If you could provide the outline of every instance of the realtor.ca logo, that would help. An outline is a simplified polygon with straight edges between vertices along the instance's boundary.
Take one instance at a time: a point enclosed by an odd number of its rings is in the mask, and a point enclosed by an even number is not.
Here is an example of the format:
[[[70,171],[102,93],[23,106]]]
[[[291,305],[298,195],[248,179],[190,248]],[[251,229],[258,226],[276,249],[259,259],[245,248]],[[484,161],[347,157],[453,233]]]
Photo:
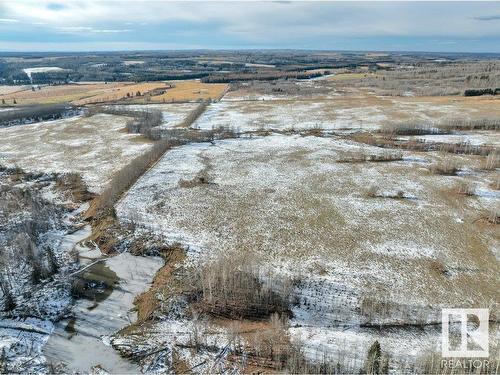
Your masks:
[[[489,310],[480,308],[474,309],[472,308],[468,309],[452,308],[452,309],[442,309],[442,357],[461,358],[487,358],[489,355]]]

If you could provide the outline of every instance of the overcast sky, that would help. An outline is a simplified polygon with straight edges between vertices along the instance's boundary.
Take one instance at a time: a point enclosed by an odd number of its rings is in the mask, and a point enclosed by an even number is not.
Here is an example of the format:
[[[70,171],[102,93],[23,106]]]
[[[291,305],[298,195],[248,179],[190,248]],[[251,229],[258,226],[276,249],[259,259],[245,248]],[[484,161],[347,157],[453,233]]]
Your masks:
[[[129,0],[125,1],[67,0],[0,0],[0,51],[81,51],[92,50],[213,49],[286,48],[342,50],[391,50],[459,52],[500,52],[500,2],[345,2],[267,1],[241,2],[151,1]]]

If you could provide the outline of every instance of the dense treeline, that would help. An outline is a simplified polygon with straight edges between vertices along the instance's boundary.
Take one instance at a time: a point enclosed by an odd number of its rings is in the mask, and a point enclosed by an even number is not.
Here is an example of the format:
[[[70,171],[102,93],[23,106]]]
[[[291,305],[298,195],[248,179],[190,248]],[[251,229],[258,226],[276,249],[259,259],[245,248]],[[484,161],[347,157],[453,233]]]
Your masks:
[[[492,89],[489,88],[485,89],[466,89],[464,92],[464,96],[473,96],[492,95],[500,95],[500,88],[498,88]]]
[[[66,176],[48,175],[37,173],[27,173],[18,168],[7,168],[0,165],[0,178],[2,182],[0,186],[0,315],[7,314],[16,309],[16,316],[42,316],[53,313],[45,310],[43,306],[38,305],[36,311],[30,310],[30,298],[25,295],[26,291],[34,293],[38,287],[43,288],[45,284],[60,268],[63,263],[69,261],[62,259],[58,252],[59,243],[49,233],[53,231],[59,231],[67,229],[68,225],[63,218],[68,209],[63,204],[59,204],[49,200],[44,196],[42,188],[54,182],[59,185]]]
[[[133,75],[133,80],[138,82],[145,81],[157,81],[170,80],[168,81],[177,80],[183,80],[203,78],[208,76],[210,74],[205,72],[199,73],[186,73],[170,74],[146,72],[141,72]]]
[[[47,72],[43,72],[31,73],[32,84],[55,84],[68,83],[72,81],[79,81],[84,75],[76,73],[69,71],[49,71]]]
[[[196,108],[192,110],[178,126],[181,127],[187,128],[193,124],[203,113],[207,107],[209,103],[204,101],[203,102],[199,103]]]
[[[322,76],[324,74],[317,72],[312,73],[308,72],[282,72],[279,71],[275,72],[247,73],[221,74],[211,75],[202,79],[202,82],[209,83],[228,83],[236,81],[246,81],[261,80],[266,81],[282,79],[309,79]]]
[[[79,109],[68,104],[51,104],[49,105],[39,105],[24,107],[16,107],[15,109],[4,111],[0,111],[0,127],[10,126],[58,119],[65,117],[76,115],[79,111]]]

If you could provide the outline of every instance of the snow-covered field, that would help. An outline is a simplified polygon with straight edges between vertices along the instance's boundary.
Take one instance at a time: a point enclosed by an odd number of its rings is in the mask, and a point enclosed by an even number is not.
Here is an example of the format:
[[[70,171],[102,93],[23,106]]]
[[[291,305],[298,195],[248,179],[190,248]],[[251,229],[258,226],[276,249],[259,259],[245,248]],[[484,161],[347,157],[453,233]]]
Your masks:
[[[162,112],[163,118],[163,124],[159,126],[165,129],[174,127],[182,122],[183,120],[197,105],[196,103],[177,103],[175,104],[156,104],[134,105],[114,105],[109,107],[113,108],[117,108],[127,110],[139,111],[148,110],[158,110]]]
[[[499,172],[482,170],[484,157],[403,151],[401,160],[386,162],[363,161],[355,156],[379,155],[398,151],[360,144],[348,139],[350,132],[377,130],[387,124],[402,121],[433,122],[459,115],[467,119],[482,116],[481,110],[462,103],[462,99],[381,97],[357,90],[349,96],[340,91],[323,92],[324,81],[304,81],[297,84],[312,93],[316,87],[323,93],[320,97],[242,91],[229,93],[222,101],[212,103],[191,127],[195,129],[230,128],[243,133],[240,138],[184,145],[168,151],[115,205],[118,220],[133,227],[131,236],[161,238],[160,245],[179,243],[188,255],[177,270],[195,269],[220,256],[251,259],[263,274],[292,284],[291,316],[287,326],[289,340],[300,345],[305,356],[312,361],[341,361],[343,368],[360,369],[370,346],[377,340],[394,361],[412,361],[427,351],[440,351],[440,307],[489,307],[498,317],[500,240],[497,227],[483,219],[491,211],[500,212],[500,192],[493,189]],[[51,319],[0,320],[0,349],[4,348],[20,363],[32,359],[32,369],[43,369],[47,360],[66,363],[65,371],[89,371],[98,364],[111,372],[134,373],[140,370],[159,373],[172,370],[175,361],[183,363],[190,372],[207,373],[240,370],[234,362],[226,361],[235,337],[233,326],[198,320],[186,296],[154,295],[160,301],[157,319],[134,325],[136,314],[130,310],[137,295],[144,291],[164,262],[160,258],[137,257],[124,253],[92,267],[88,272],[109,276],[110,294],[99,300],[79,299],[70,310],[72,298],[67,290],[44,300],[42,294],[33,296],[40,310],[56,312],[65,319],[54,324]],[[0,129],[0,164],[20,167],[28,171],[78,172],[93,192],[102,192],[116,171],[149,148],[152,143],[141,136],[126,133],[127,117],[99,114]],[[91,249],[77,243],[90,235],[90,225],[70,234],[61,229],[46,239],[55,243],[62,254],[78,251],[83,264],[87,264],[102,256],[97,247]],[[163,129],[175,127],[197,104],[116,105],[125,110],[159,109],[163,114]],[[497,132],[479,131],[460,134],[410,137],[433,142],[463,142],[500,146]],[[430,167],[450,157],[462,167],[456,177],[431,174]],[[280,130],[340,130],[319,136],[285,135]],[[139,364],[124,361],[114,349],[126,354],[136,350],[144,354]],[[473,196],[457,194],[458,184],[469,183]],[[193,350],[194,343],[201,336],[206,349]],[[42,193],[49,200],[58,198],[49,188]],[[261,130],[277,131],[264,136],[248,133]],[[373,325],[391,325],[381,330]]]
[[[148,149],[151,143],[140,136],[135,134],[128,134],[125,129],[125,125],[128,118],[104,114],[100,114],[90,117],[76,117],[0,129],[0,164],[12,166],[16,165],[28,171],[67,172],[74,172],[81,173],[90,190],[99,193],[109,181],[114,173],[129,162],[135,157]]]
[[[380,128],[389,123],[411,122],[422,123],[436,122],[456,117],[472,119],[483,117],[480,109],[474,107],[474,103],[456,101],[438,102],[431,100],[398,97],[394,98],[381,97],[359,92],[348,97],[338,94],[325,98],[303,98],[292,96],[280,96],[264,94],[241,93],[239,97],[237,92],[231,92],[221,101],[210,105],[206,111],[191,127],[208,130],[214,127],[222,126],[237,129],[241,131],[270,130],[300,130],[318,128],[329,130],[342,129],[358,129],[371,130]]]
[[[40,73],[58,71],[62,71],[63,69],[59,67],[37,67],[33,68],[27,68],[22,70],[27,74],[30,79],[33,78],[30,76],[34,73]]]
[[[263,130],[273,129],[278,130],[289,130],[294,129],[301,130],[315,128],[329,129],[350,128],[377,128],[381,121],[385,121],[385,116],[378,108],[370,106],[362,108],[346,108],[336,105],[331,101],[286,101],[223,101],[210,105],[206,111],[192,126],[194,128],[208,130],[220,126],[231,128],[242,131]]]
[[[337,138],[328,138],[272,135],[267,137],[220,141],[210,144],[192,144],[171,150],[138,181],[116,208],[120,220],[134,222],[162,235],[171,242],[179,242],[188,247],[188,261],[198,264],[220,253],[231,254],[249,253],[263,269],[269,269],[279,278],[300,279],[295,291],[299,303],[293,309],[291,337],[302,341],[311,357],[317,354],[320,346],[359,345],[363,353],[379,334],[375,331],[338,329],[339,322],[357,327],[361,323],[415,323],[438,322],[441,306],[469,306],[495,299],[500,286],[496,274],[495,247],[499,246],[494,230],[482,230],[474,223],[479,213],[498,203],[497,196],[459,197],[450,195],[450,190],[462,179],[475,178],[484,183],[482,176],[440,176],[429,173],[428,167],[441,157],[435,153],[417,157],[408,153],[402,161],[387,163],[337,163],[351,152],[377,153],[381,150]],[[414,335],[412,352],[396,344],[410,331],[393,332],[383,343],[394,350],[394,356],[414,357],[418,348],[426,348],[440,340],[437,332]],[[383,303],[391,307],[385,313],[372,313],[366,306],[371,303]],[[367,190],[374,185],[383,197],[377,198],[367,197]],[[404,192],[404,199],[394,199],[398,191]],[[196,183],[202,175],[205,183]]]

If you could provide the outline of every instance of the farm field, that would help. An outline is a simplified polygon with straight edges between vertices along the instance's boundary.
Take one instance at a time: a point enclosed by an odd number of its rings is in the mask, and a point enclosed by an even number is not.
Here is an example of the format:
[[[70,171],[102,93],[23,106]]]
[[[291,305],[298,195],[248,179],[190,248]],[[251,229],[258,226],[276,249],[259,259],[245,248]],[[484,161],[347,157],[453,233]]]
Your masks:
[[[352,153],[378,153],[377,149],[348,141],[326,138],[272,135],[261,138],[221,141],[214,145],[196,144],[181,147],[166,154],[159,164],[139,181],[117,208],[119,217],[133,220],[146,226],[150,223],[165,233],[175,233],[171,240],[181,240],[194,249],[206,247],[210,253],[235,250],[258,253],[256,257],[265,263],[278,256],[296,266],[294,259],[303,259],[309,248],[317,249],[317,254],[312,256],[331,261],[331,270],[339,269],[334,262],[349,263],[356,269],[364,267],[355,263],[370,256],[383,254],[400,266],[401,258],[407,256],[418,263],[437,258],[451,266],[459,255],[459,244],[469,242],[471,246],[467,251],[479,251],[471,257],[483,264],[482,256],[493,257],[494,238],[479,240],[477,227],[470,224],[495,201],[496,192],[469,199],[452,199],[445,194],[461,181],[472,180],[482,189],[488,189],[486,176],[441,177],[431,174],[428,168],[439,160],[440,155],[421,156],[409,153],[403,155],[403,160],[389,163],[355,163],[341,162]],[[384,195],[402,191],[408,199],[367,198],[366,193],[373,184]],[[437,226],[441,237],[437,236],[423,239],[410,228],[416,226],[425,231]],[[439,293],[422,288],[421,301],[436,302],[428,298],[443,298],[446,288]],[[186,187],[179,181],[190,181],[205,173],[209,183]],[[218,238],[222,223],[232,223],[223,239]],[[353,237],[368,220],[370,230]],[[445,214],[437,214],[441,206],[449,208]],[[294,232],[308,235],[306,239],[296,238]],[[291,220],[294,224],[287,232],[285,223]],[[167,173],[173,177],[165,182],[161,176]],[[265,206],[274,208],[265,217]],[[474,159],[464,158],[472,166],[476,165]],[[409,177],[407,181],[399,180],[402,173]],[[324,199],[324,205],[318,206],[313,202]],[[408,275],[402,283],[411,282],[412,275]],[[160,191],[164,201],[154,199]],[[341,222],[345,225],[341,231],[336,230]],[[454,235],[459,227],[462,236]],[[432,275],[417,276],[425,280]],[[207,197],[201,203],[197,196]],[[160,207],[176,207],[164,211]],[[340,182],[340,175],[349,177]],[[375,268],[376,259],[369,263]],[[402,226],[406,229],[395,233]],[[400,292],[408,289],[405,285]]]
[[[259,100],[259,93],[250,94],[247,90],[240,93],[232,92],[221,101],[212,105],[192,126],[194,128],[209,129],[215,126],[232,127],[241,131],[258,130],[282,130],[319,128],[327,130],[344,129],[376,129],[392,123],[405,122],[413,122],[423,124],[430,124],[457,118],[469,120],[500,117],[500,100],[485,98],[458,99],[454,97],[379,97],[362,90],[335,95],[330,98],[289,98],[264,96]],[[255,100],[247,99],[255,96]]]
[[[5,101],[4,106],[41,104],[50,104],[67,102],[76,105],[82,105],[98,103],[107,103],[125,100],[129,103],[143,103],[152,102],[156,103],[185,102],[214,99],[219,99],[227,88],[227,84],[206,84],[196,80],[174,81],[169,84],[160,81],[156,82],[132,83],[126,82],[88,83],[69,84],[53,86],[37,86],[33,91],[31,86],[0,86],[0,102]],[[146,95],[155,90],[166,91],[161,94]],[[175,86],[170,89],[170,85]]]
[[[139,135],[127,133],[125,129],[127,117],[100,114],[90,117],[76,117],[47,122],[10,127],[0,129],[0,136],[3,140],[0,144],[0,163],[9,166],[17,166],[28,171],[66,172],[75,172],[80,173],[90,189],[95,192],[99,192],[108,183],[114,172],[150,147],[151,142]]]
[[[164,94],[153,96],[150,101],[157,102],[182,102],[186,101],[213,100],[217,100],[221,97],[228,86],[227,84],[211,84],[203,83],[198,80],[187,80],[185,81],[173,81],[169,83],[175,87],[167,90]]]
[[[118,83],[93,83],[91,84],[77,84],[53,86],[41,86],[41,90],[35,89],[34,92],[30,86],[26,87],[22,87],[22,91],[3,93],[0,87],[0,101],[5,99],[6,105],[12,105],[15,98],[17,105],[44,104],[48,104],[77,101],[90,97],[102,95],[118,89],[128,84]]]
[[[80,99],[72,101],[72,104],[79,105],[94,103],[105,103],[117,101],[130,98],[141,101],[143,96],[156,89],[163,89],[169,86],[162,82],[144,82],[146,83],[130,84],[122,84],[110,90],[106,90],[101,93],[93,95],[89,95]]]
[[[500,256],[498,232],[477,224],[476,220],[498,203],[499,193],[487,187],[492,176],[487,174],[444,177],[430,173],[431,166],[440,161],[443,155],[404,153],[402,160],[388,163],[357,163],[341,162],[350,155],[358,153],[377,154],[380,150],[338,138],[269,135],[271,136],[217,142],[213,145],[195,144],[172,150],[133,187],[117,207],[118,218],[124,222],[131,222],[164,237],[169,243],[179,243],[187,248],[188,263],[199,269],[211,259],[221,257],[251,259],[264,275],[273,275],[278,280],[293,279],[296,286],[293,293],[298,302],[292,309],[290,339],[301,341],[310,359],[317,360],[327,352],[335,363],[340,359],[333,354],[340,343],[351,348],[350,353],[365,352],[376,339],[389,350],[395,361],[414,360],[436,344],[440,332],[430,330],[404,347],[400,340],[413,332],[402,329],[382,338],[368,329],[354,329],[348,335],[341,329],[329,327],[334,320],[353,326],[361,323],[384,324],[431,322],[440,319],[440,308],[449,305],[473,305],[484,300],[497,300],[500,285],[493,271]],[[478,193],[474,198],[451,193],[458,184],[467,181],[474,183]],[[476,157],[456,157],[471,167],[478,167]],[[361,366],[355,359],[343,353],[346,366]],[[384,304],[386,311],[370,310],[370,304]],[[370,187],[376,187],[377,196],[369,196]],[[205,180],[198,184],[201,175]]]
[[[171,103],[167,104],[138,104],[114,105],[110,105],[109,108],[116,109],[121,109],[129,111],[146,111],[150,110],[154,111],[159,110],[162,114],[163,122],[159,127],[163,129],[172,128],[179,124],[186,117],[188,113],[196,108],[196,103]]]
[[[4,85],[0,85],[0,95],[2,95],[9,94],[15,92],[23,91],[31,87],[27,86],[19,86],[11,85],[13,86]]]

